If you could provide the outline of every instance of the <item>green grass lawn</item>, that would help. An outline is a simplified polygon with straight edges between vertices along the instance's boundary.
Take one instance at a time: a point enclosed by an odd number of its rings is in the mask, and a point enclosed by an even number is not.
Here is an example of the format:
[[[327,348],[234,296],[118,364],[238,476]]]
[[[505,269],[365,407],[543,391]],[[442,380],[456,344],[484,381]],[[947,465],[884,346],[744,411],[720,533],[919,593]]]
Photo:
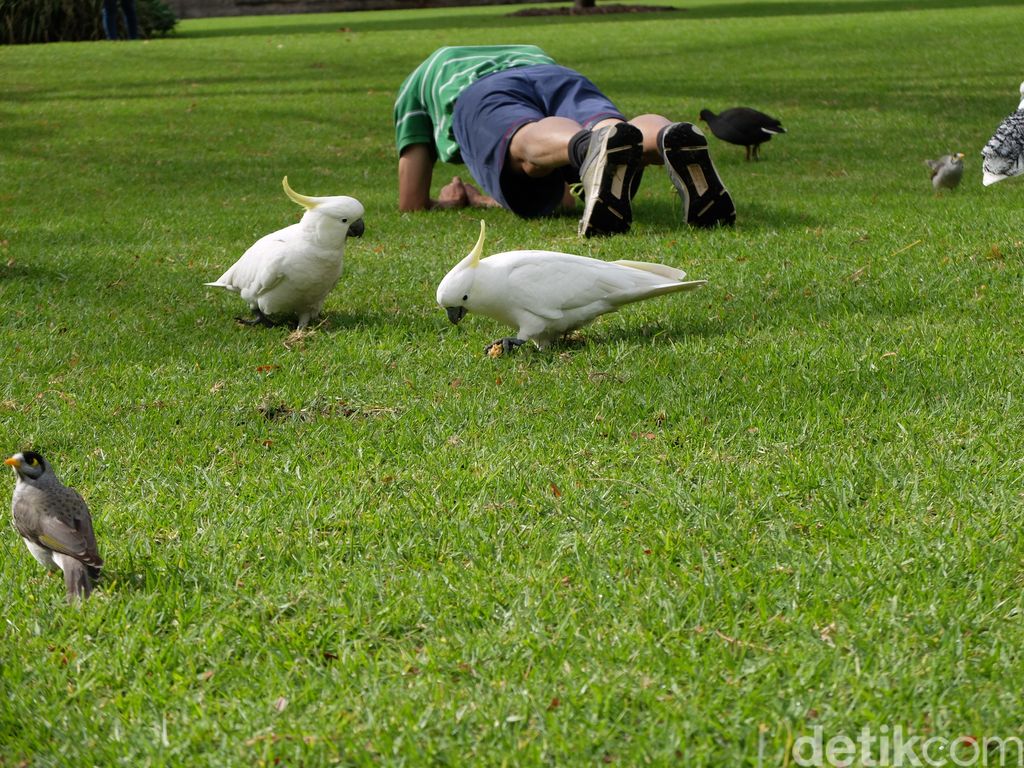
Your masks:
[[[505,7],[182,21],[176,37],[142,43],[0,47],[0,446],[4,455],[34,446],[88,499],[107,568],[100,589],[86,605],[66,607],[61,579],[43,572],[7,524],[0,539],[0,766],[627,765],[792,766],[796,738],[904,731],[907,737],[1019,736],[1024,684],[1022,590],[1024,185],[981,186],[980,149],[1018,100],[1024,6],[1004,0],[683,2],[684,10],[590,18],[509,18]],[[604,258],[657,259],[711,282],[703,291],[660,298],[603,318],[570,343],[493,360],[482,349],[510,330],[476,315],[454,328],[433,301],[437,282],[476,242],[478,212],[397,213],[392,96],[406,73],[439,44],[531,42],[594,79],[624,110],[695,120],[700,109],[748,104],[780,117],[789,130],[746,164],[742,149],[711,139],[713,157],[740,210],[734,230],[687,231],[667,177],[648,169],[629,236],[579,242],[573,217],[528,222],[488,210],[489,251],[542,247]],[[236,325],[240,299],[206,287],[258,237],[297,219],[279,184],[285,174],[299,193],[354,195],[366,205],[366,236],[349,242],[343,281],[328,299],[325,322],[308,336]],[[967,153],[965,182],[955,193],[933,195],[923,159],[958,150]],[[435,183],[465,169],[439,166]]]

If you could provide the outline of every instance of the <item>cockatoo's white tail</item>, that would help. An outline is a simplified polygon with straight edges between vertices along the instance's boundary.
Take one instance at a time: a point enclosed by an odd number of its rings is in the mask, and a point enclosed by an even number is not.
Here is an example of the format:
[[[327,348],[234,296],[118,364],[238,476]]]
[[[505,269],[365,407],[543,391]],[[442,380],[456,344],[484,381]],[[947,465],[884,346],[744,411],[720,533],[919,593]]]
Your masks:
[[[685,280],[686,274],[684,271],[658,263],[633,261],[631,260],[617,260],[613,263],[619,264],[637,269],[661,276],[672,280],[681,282]],[[701,281],[702,284],[707,281]]]

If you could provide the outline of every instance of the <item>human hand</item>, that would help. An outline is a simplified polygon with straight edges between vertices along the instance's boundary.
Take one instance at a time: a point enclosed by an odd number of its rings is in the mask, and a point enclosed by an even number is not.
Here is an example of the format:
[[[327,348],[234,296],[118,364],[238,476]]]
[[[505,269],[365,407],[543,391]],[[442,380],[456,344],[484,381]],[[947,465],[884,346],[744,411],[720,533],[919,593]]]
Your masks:
[[[456,176],[440,190],[438,198],[434,207],[441,208],[461,208],[469,205],[469,200],[466,188],[460,177]]]
[[[490,196],[483,193],[471,184],[464,184],[464,186],[469,206],[475,208],[491,208],[500,207],[500,204]]]

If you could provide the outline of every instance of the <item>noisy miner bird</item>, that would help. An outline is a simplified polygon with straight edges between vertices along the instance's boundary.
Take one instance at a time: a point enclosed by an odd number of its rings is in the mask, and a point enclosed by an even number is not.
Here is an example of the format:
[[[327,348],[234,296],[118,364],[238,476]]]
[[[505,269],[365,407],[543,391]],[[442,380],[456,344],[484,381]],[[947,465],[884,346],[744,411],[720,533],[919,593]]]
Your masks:
[[[963,175],[963,153],[945,154],[936,160],[926,160],[925,164],[931,169],[931,178],[933,187],[936,191],[943,188],[954,189],[959,185]]]
[[[779,120],[757,110],[746,107],[735,107],[723,111],[717,115],[706,108],[700,111],[700,119],[706,122],[712,133],[722,141],[746,147],[746,160],[759,160],[759,145],[770,140],[773,135],[787,133]]]
[[[302,329],[319,316],[323,303],[340,278],[346,241],[349,235],[360,237],[364,231],[364,208],[358,200],[345,196],[311,197],[293,192],[285,175],[283,182],[284,192],[294,201],[307,209],[299,222],[263,237],[255,243],[215,282],[205,284],[238,293],[248,303],[254,314],[254,319],[242,323],[273,325],[277,319],[296,319],[298,329]]]
[[[541,250],[523,250],[499,253],[481,260],[485,238],[485,222],[481,221],[480,235],[474,249],[446,275],[438,286],[436,299],[455,325],[469,312],[481,314],[517,328],[517,336],[497,340],[487,347],[491,353],[509,352],[530,339],[541,349],[556,338],[626,304],[668,293],[695,289],[706,284],[705,280],[685,282],[686,272],[660,264],[631,261],[607,262],[581,256]]]
[[[61,483],[47,460],[33,450],[14,454],[3,462],[16,472],[17,480],[12,499],[12,512],[15,526],[32,555],[51,571],[59,568],[63,571],[69,603],[79,597],[88,597],[92,590],[92,580],[98,577],[103,561],[99,554],[88,507],[77,491]]]
[[[988,186],[1007,178],[1024,174],[1024,83],[1022,83],[1020,89],[1022,99],[1016,112],[1006,117],[997,128],[995,133],[982,150],[983,160],[983,185]]]

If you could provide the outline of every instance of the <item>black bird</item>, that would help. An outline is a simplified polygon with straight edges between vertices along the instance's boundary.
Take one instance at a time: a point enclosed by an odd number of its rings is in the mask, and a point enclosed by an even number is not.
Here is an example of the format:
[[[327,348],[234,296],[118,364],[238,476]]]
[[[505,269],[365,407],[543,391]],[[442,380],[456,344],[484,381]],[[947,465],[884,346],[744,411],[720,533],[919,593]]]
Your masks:
[[[700,110],[700,119],[707,123],[712,133],[722,141],[746,147],[746,160],[759,159],[759,145],[770,140],[773,135],[787,132],[779,120],[754,109],[746,107],[735,107],[723,111],[717,115],[707,109]]]

